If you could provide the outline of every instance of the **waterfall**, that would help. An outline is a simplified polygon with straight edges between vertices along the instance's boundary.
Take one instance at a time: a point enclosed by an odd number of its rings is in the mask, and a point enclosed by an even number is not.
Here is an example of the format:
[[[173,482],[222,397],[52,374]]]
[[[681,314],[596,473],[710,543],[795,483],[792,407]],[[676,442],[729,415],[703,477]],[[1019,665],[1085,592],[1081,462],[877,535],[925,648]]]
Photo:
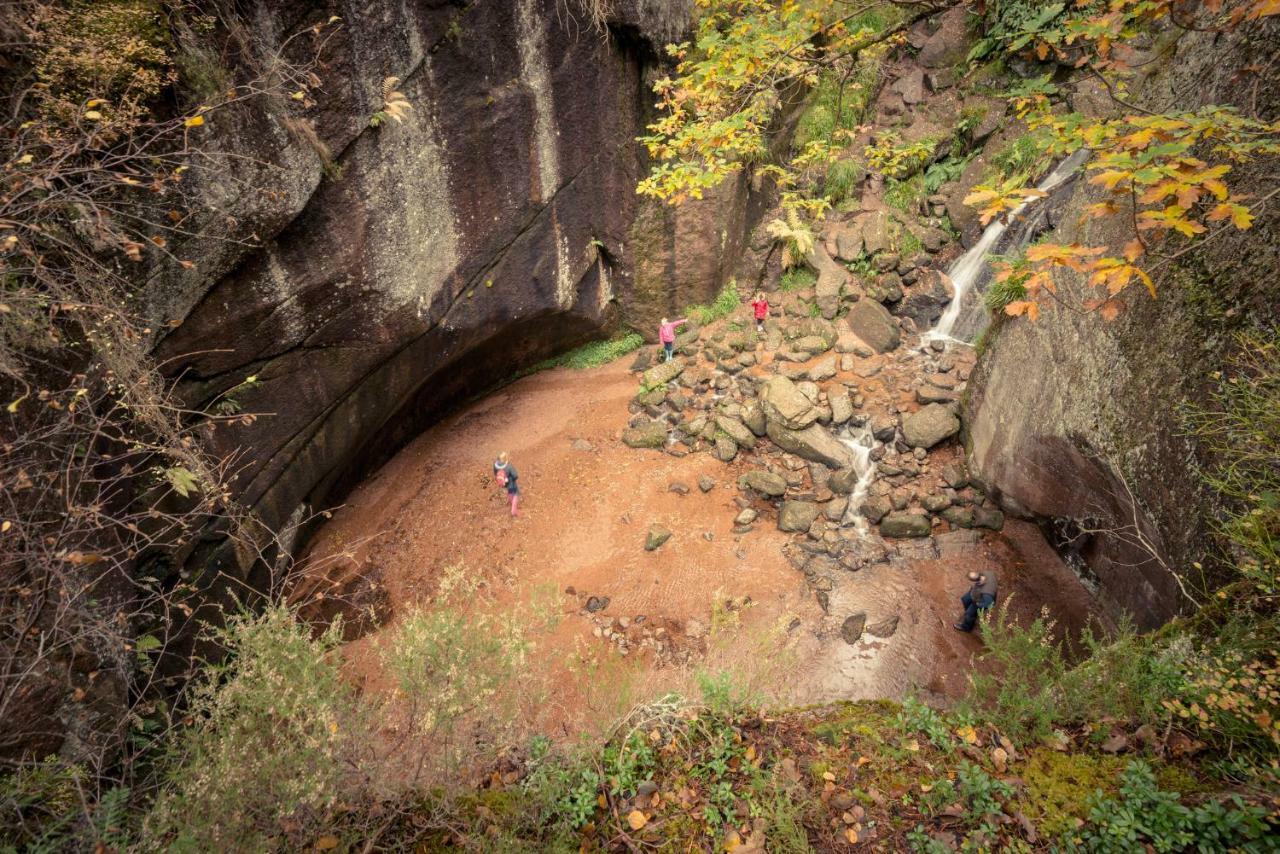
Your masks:
[[[926,344],[936,340],[955,343],[969,343],[985,325],[986,313],[979,297],[989,269],[988,256],[998,245],[1010,227],[1018,226],[1011,245],[1023,245],[1035,235],[1038,225],[1022,213],[1037,200],[1029,200],[1016,207],[1007,217],[995,220],[986,228],[978,242],[962,256],[953,263],[946,273],[953,287],[953,297],[947,308],[934,327],[923,335],[921,341]],[[1066,180],[1086,161],[1090,153],[1085,149],[1080,149],[1059,163],[1037,186],[1038,190],[1048,193]]]
[[[859,510],[875,476],[876,466],[870,455],[876,443],[868,420],[862,427],[847,427],[838,438],[845,445],[852,451],[854,462],[852,468],[859,477],[849,496],[849,501],[841,525],[853,525],[861,537],[865,536],[869,529],[866,519]]]

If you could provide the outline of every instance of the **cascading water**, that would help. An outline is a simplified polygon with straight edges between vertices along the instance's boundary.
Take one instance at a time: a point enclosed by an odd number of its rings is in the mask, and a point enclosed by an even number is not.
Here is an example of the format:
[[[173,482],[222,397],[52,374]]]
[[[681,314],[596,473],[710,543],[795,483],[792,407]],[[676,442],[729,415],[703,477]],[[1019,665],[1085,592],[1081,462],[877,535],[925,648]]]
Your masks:
[[[876,445],[869,422],[859,427],[849,427],[837,438],[853,452],[853,469],[859,478],[849,496],[849,501],[842,521],[842,525],[853,525],[861,537],[869,531],[867,520],[860,511],[863,501],[875,476],[876,465],[870,456]]]
[[[934,327],[923,335],[921,341],[926,345],[933,341],[957,343],[969,343],[985,323],[986,314],[979,298],[989,270],[988,256],[999,244],[1009,228],[1016,225],[1020,228],[1014,243],[1021,245],[1029,241],[1037,230],[1023,214],[1036,200],[1031,200],[1019,205],[1005,218],[994,221],[986,228],[978,242],[952,265],[947,272],[953,288],[953,299]],[[1089,157],[1087,149],[1080,149],[1059,163],[1037,186],[1038,190],[1048,193],[1068,179]]]

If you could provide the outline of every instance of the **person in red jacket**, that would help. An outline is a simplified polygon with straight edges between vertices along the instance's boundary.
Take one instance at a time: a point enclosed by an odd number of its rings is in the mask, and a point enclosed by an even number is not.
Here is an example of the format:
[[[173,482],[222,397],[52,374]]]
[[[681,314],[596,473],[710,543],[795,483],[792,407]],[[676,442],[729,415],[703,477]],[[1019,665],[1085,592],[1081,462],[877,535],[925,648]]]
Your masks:
[[[758,332],[764,332],[763,324],[768,315],[769,308],[769,304],[763,292],[758,292],[753,300],[750,304],[753,310]]]

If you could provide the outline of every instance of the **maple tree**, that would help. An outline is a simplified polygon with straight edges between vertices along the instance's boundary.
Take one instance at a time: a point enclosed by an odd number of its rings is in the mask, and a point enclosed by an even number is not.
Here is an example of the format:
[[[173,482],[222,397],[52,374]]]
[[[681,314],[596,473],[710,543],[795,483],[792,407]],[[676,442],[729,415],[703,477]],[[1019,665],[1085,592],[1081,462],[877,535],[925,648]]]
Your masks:
[[[1084,148],[1091,153],[1085,168],[1089,183],[1105,191],[1105,198],[1085,208],[1083,218],[1129,217],[1134,236],[1117,256],[1103,247],[1047,244],[1031,248],[1020,262],[997,262],[995,280],[1020,284],[1025,297],[1007,303],[1005,313],[1037,318],[1041,299],[1056,296],[1055,270],[1066,268],[1078,272],[1100,293],[1085,300],[1082,306],[1112,320],[1126,307],[1118,295],[1136,283],[1156,294],[1150,261],[1170,260],[1224,231],[1250,229],[1257,210],[1280,191],[1280,187],[1252,197],[1233,185],[1235,167],[1253,160],[1280,155],[1280,124],[1245,115],[1236,107],[1209,105],[1189,110],[1151,111],[1127,102],[1127,74],[1139,55],[1130,42],[1147,27],[1165,20],[1176,29],[1229,29],[1280,13],[1280,1],[1256,0],[1234,4],[1211,0],[1198,5],[1170,0],[1079,0],[1045,7],[1029,29],[1006,34],[1005,50],[1036,60],[1052,58],[1092,73],[1126,114],[1112,119],[1053,111],[1047,77],[1014,98],[1015,110],[1025,119],[1046,155],[1061,157]],[[1013,209],[1038,192],[1025,187],[1026,176],[1017,176],[998,185],[979,185],[964,201],[980,210],[983,225]]]
[[[1086,0],[1041,4],[995,1],[980,5],[989,30],[969,55],[975,61],[999,51],[1033,61],[1062,63],[1099,79],[1123,115],[1107,118],[1062,112],[1051,101],[1057,90],[1048,77],[1029,80],[1009,95],[1043,157],[1061,157],[1083,148],[1092,153],[1084,168],[1090,181],[1108,196],[1085,211],[1087,218],[1130,217],[1135,235],[1119,255],[1093,246],[1038,247],[1018,266],[997,262],[996,279],[1020,285],[1025,295],[1005,306],[1008,314],[1038,317],[1040,300],[1055,293],[1054,271],[1066,268],[1081,273],[1100,294],[1084,303],[1110,319],[1125,307],[1118,294],[1138,283],[1154,295],[1153,262],[1171,259],[1224,231],[1249,229],[1257,213],[1280,189],[1251,196],[1233,184],[1240,164],[1280,154],[1280,125],[1219,105],[1159,112],[1129,103],[1128,76],[1141,55],[1134,42],[1156,25],[1186,31],[1257,25],[1280,12],[1280,1]],[[770,133],[782,107],[858,56],[880,57],[917,20],[940,12],[954,3],[869,2],[851,4],[820,0],[696,0],[700,15],[694,39],[667,48],[677,62],[675,73],[654,85],[662,113],[641,140],[656,163],[637,192],[675,204],[699,197],[749,164],[778,181],[784,210],[820,219],[830,204],[806,179],[836,160],[855,134],[851,131],[804,143],[789,159],[770,163]],[[976,186],[965,201],[978,209],[984,226],[1042,195],[1023,173]],[[898,146],[888,137],[863,153],[882,174],[891,175],[922,153]]]

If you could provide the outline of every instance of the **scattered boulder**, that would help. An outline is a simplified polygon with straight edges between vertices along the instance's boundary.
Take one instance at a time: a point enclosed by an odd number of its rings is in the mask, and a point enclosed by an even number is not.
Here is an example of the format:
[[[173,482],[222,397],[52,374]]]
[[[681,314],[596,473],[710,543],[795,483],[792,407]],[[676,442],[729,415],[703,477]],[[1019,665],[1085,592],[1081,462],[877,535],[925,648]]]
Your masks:
[[[881,535],[888,537],[911,538],[926,537],[930,535],[932,528],[928,516],[918,513],[895,511],[884,517],[879,524],[879,528]]]
[[[742,475],[739,481],[739,485],[769,497],[779,497],[786,493],[787,483],[782,476],[763,470],[753,470]]]
[[[917,59],[920,66],[926,69],[940,69],[954,66],[965,59],[970,48],[970,41],[967,29],[968,8],[962,4],[949,10],[941,16],[938,28],[925,42],[920,49]]]
[[[961,528],[974,528],[975,516],[971,507],[952,506],[944,510],[941,515],[944,520],[954,527]]]
[[[726,463],[730,462],[737,456],[738,450],[738,445],[732,438],[722,433],[716,436],[714,444],[713,453],[716,459]]]
[[[823,509],[823,516],[829,521],[836,523],[840,523],[843,519],[849,503],[847,498],[833,498],[832,500],[825,503]]]
[[[833,469],[850,468],[853,463],[852,451],[832,436],[830,432],[818,425],[813,424],[802,430],[790,429],[777,422],[770,421],[767,428],[767,435],[781,448],[806,460],[822,463]]]
[[[685,366],[684,359],[675,358],[669,361],[662,362],[650,368],[643,373],[642,384],[648,389],[659,388],[676,379],[684,370]]]
[[[886,414],[879,414],[872,416],[870,421],[870,425],[874,439],[881,442],[887,442],[892,440],[896,433],[897,425],[897,421],[894,416]]]
[[[646,551],[653,551],[659,548],[672,537],[672,532],[662,525],[655,523],[649,527],[646,537],[644,547]]]
[[[916,401],[924,404],[937,403],[950,403],[956,401],[956,393],[950,390],[937,387],[928,382],[916,389]]]
[[[781,376],[775,376],[766,383],[761,393],[760,398],[768,426],[776,425],[793,430],[800,430],[812,425],[817,419],[819,413],[812,403],[789,378]]]
[[[997,509],[990,509],[979,507],[973,509],[973,523],[974,527],[986,528],[991,530],[998,531],[1002,529],[1004,524],[1004,513]]]
[[[778,518],[778,529],[785,532],[806,532],[817,518],[821,510],[820,506],[814,502],[790,500],[785,500],[780,506]]]
[[[883,211],[876,211],[860,215],[855,221],[862,234],[865,254],[872,255],[891,250],[893,242],[891,236],[889,218],[887,213]]]
[[[873,524],[878,523],[891,512],[892,508],[890,500],[885,496],[874,496],[865,501],[860,509],[861,514]]]
[[[896,320],[880,303],[869,299],[863,299],[854,304],[850,309],[845,321],[853,333],[877,352],[882,353],[890,351],[898,347],[900,342],[900,331]]]
[[[765,436],[766,426],[766,417],[763,409],[758,401],[752,399],[743,405],[741,415],[742,421],[755,436],[760,437]]]
[[[900,94],[905,104],[910,105],[918,104],[925,100],[926,95],[924,73],[923,69],[916,67],[908,70],[891,86],[892,90]]]
[[[820,361],[807,371],[807,376],[811,381],[818,382],[834,377],[836,373],[836,362],[834,357],[829,357]]]
[[[726,416],[716,416],[716,424],[718,428],[738,445],[747,449],[755,448],[756,436],[746,425],[737,419]]]
[[[942,441],[959,433],[961,424],[951,407],[934,402],[906,417],[903,422],[903,435],[907,443],[913,447],[930,448]]]
[[[841,495],[850,495],[856,485],[859,476],[855,470],[851,468],[847,468],[834,472],[827,481],[827,486],[834,494]]]
[[[667,437],[666,425],[660,421],[650,421],[637,426],[626,428],[622,434],[622,441],[631,448],[645,448],[656,449],[664,447]]]
[[[853,408],[849,394],[844,390],[835,391],[834,389],[828,392],[828,399],[832,414],[831,422],[836,425],[843,425],[852,417]]]
[[[841,626],[840,633],[842,638],[847,644],[852,645],[856,644],[862,636],[866,623],[867,616],[865,612],[858,612],[851,615],[844,620]]]
[[[867,626],[865,630],[867,633],[879,638],[889,638],[896,632],[900,619],[899,615],[892,615]]]
[[[863,238],[861,230],[854,223],[840,225],[834,233],[834,256],[842,261],[849,262],[857,260],[863,254]]]

